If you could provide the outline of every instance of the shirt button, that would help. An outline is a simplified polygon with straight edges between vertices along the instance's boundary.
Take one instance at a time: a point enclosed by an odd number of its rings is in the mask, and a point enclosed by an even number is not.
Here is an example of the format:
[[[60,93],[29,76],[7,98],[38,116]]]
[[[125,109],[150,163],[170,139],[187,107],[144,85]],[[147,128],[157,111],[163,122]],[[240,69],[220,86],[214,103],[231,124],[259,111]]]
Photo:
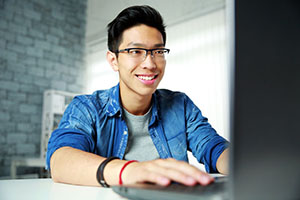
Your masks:
[[[123,134],[126,135],[127,133],[127,131],[124,131]]]

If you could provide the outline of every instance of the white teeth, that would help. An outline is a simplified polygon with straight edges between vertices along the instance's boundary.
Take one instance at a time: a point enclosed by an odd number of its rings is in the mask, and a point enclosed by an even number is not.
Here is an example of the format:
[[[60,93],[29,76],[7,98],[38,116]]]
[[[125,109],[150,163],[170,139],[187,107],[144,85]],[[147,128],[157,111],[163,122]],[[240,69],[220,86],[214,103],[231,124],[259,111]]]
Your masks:
[[[150,80],[154,79],[155,76],[137,76],[141,79],[146,80]]]

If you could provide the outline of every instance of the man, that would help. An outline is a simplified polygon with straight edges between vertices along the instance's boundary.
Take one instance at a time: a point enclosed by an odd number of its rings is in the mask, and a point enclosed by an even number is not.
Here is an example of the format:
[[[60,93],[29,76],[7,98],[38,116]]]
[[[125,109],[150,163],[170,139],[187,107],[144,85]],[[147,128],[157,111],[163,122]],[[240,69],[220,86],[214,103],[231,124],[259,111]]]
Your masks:
[[[111,89],[94,92],[92,95],[84,95],[74,98],[66,110],[58,128],[52,134],[48,144],[47,161],[47,167],[51,169],[51,174],[54,181],[82,185],[101,185],[105,187],[118,184],[130,184],[144,182],[150,182],[165,186],[174,181],[187,185],[201,184],[206,185],[213,182],[213,178],[206,173],[201,171],[187,163],[187,150],[191,150],[200,163],[204,163],[208,172],[214,172],[227,173],[228,151],[228,142],[217,134],[190,99],[183,93],[166,90],[157,90],[158,85],[163,77],[166,64],[166,55],[170,50],[165,48],[166,40],[165,26],[159,13],[154,9],[148,6],[133,6],[122,11],[108,26],[108,46],[107,59],[113,70],[119,73],[119,84]]]

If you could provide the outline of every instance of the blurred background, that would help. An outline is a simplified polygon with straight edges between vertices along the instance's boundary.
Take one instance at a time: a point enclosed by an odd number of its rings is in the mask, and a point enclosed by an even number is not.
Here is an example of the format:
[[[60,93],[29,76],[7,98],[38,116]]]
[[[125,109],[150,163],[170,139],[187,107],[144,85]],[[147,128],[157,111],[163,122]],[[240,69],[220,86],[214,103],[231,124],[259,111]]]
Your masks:
[[[52,132],[57,126],[65,108],[75,95],[90,93],[96,90],[110,88],[118,83],[118,74],[112,70],[106,61],[106,25],[123,9],[132,5],[150,5],[159,11],[165,20],[167,35],[167,42],[166,47],[171,49],[167,62],[165,75],[159,87],[185,92],[202,111],[219,134],[229,139],[229,73],[227,59],[227,46],[225,0],[111,0],[0,0],[0,179],[23,178],[36,178],[49,177],[48,173],[44,170],[45,162],[44,158],[48,139]],[[190,155],[190,162],[198,166],[194,158]]]

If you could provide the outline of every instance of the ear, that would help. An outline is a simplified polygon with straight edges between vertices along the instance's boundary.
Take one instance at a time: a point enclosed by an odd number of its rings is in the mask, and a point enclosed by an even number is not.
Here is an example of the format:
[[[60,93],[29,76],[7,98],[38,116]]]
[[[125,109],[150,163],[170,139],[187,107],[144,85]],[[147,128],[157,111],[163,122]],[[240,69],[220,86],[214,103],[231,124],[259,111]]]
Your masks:
[[[119,71],[118,62],[116,55],[116,54],[110,51],[107,51],[106,58],[108,62],[114,71]]]

